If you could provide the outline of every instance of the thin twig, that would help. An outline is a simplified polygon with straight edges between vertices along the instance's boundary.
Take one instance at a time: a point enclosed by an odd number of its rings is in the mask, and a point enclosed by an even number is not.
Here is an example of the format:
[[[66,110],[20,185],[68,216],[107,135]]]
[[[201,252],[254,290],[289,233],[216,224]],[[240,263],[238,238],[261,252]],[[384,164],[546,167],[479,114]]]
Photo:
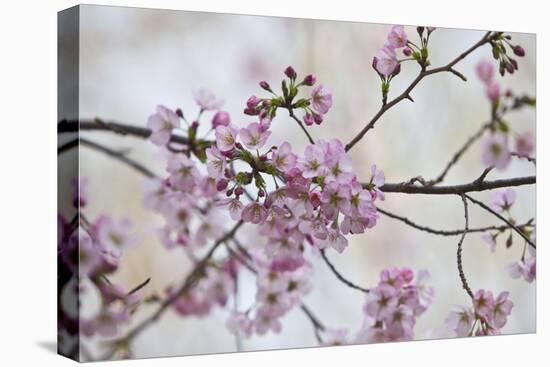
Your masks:
[[[448,64],[444,66],[428,70],[422,69],[418,76],[413,81],[405,90],[404,92],[389,102],[381,106],[379,110],[367,124],[346,146],[346,151],[348,151],[358,142],[359,142],[370,129],[374,128],[375,124],[384,113],[400,102],[405,99],[411,100],[410,93],[422,79],[430,75],[442,72],[453,72],[453,66],[475,50],[489,42],[491,38],[491,32],[487,32],[478,42],[458,56]]]
[[[153,172],[138,162],[127,157],[126,154],[120,152],[112,149],[103,145],[89,140],[84,138],[80,138],[80,141],[83,146],[87,146],[91,148],[102,152],[113,158],[122,162],[133,168],[148,177],[151,178],[157,177]]]
[[[334,273],[339,280],[351,288],[358,290],[365,293],[369,293],[371,291],[370,290],[357,285],[345,278],[335,267],[330,261],[327,256],[324,249],[323,249],[321,250],[320,251],[321,255],[325,262],[333,273]]]
[[[527,156],[521,155],[515,152],[512,152],[511,155],[518,158],[523,159],[524,159],[530,162],[534,165],[536,166],[536,158]]]
[[[471,201],[473,203],[479,206],[489,212],[508,225],[524,239],[528,244],[534,248],[536,248],[536,246],[526,235],[523,231],[522,231],[514,224],[498,213],[482,202],[477,200],[466,194],[465,197]]]
[[[377,211],[390,218],[398,220],[414,228],[431,234],[445,236],[455,236],[463,234],[464,230],[465,229],[447,230],[434,229],[430,227],[418,224],[414,222],[406,217],[395,214],[382,209],[377,206]],[[491,226],[476,228],[472,228],[468,229],[468,233],[484,232],[493,230],[501,232],[510,228],[512,228],[506,224],[501,226]],[[521,227],[525,227],[530,226],[534,219],[530,219],[530,220],[520,226]]]
[[[294,119],[303,131],[307,137],[311,145],[315,143],[314,140],[307,130],[303,124],[294,114],[292,108],[289,107],[288,109],[289,113],[289,116]]]
[[[486,130],[492,126],[492,122],[482,124],[481,128],[464,143],[459,150],[454,153],[451,159],[447,164],[441,173],[434,179],[423,182],[424,186],[432,186],[442,182],[450,170],[459,160],[464,154],[483,134]]]
[[[463,289],[467,292],[469,296],[473,299],[474,295],[468,283],[463,270],[462,257],[462,245],[464,241],[465,237],[468,232],[469,228],[469,221],[468,208],[466,199],[465,194],[462,194],[461,197],[464,207],[464,211],[465,223],[464,230],[460,239],[457,246],[457,264],[459,275],[462,285]]]

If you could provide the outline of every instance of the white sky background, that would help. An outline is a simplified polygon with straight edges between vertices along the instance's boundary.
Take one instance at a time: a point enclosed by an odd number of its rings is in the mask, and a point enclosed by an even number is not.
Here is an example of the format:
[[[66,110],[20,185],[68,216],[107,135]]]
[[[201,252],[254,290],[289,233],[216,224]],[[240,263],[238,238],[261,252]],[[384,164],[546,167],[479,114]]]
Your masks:
[[[322,126],[309,129],[316,139],[337,137],[347,143],[379,108],[379,79],[370,66],[373,55],[384,42],[390,26],[341,22],[312,21],[107,7],[84,6],[81,15],[81,90],[80,113],[82,117],[101,117],[143,126],[158,103],[181,108],[191,117],[197,112],[191,96],[194,89],[207,87],[226,100],[225,108],[239,127],[254,120],[240,112],[251,94],[263,95],[256,82],[265,79],[278,86],[285,66],[292,64],[301,76],[312,72],[334,92],[334,104]],[[375,163],[385,171],[387,181],[397,182],[419,175],[430,178],[439,174],[451,156],[490,116],[482,84],[474,76],[474,65],[480,58],[490,58],[490,49],[486,47],[475,52],[456,67],[470,80],[466,84],[453,75],[437,75],[424,80],[413,92],[414,104],[406,101],[388,112],[352,151],[355,170],[360,178],[368,179],[371,164]],[[380,270],[391,265],[408,266],[416,270],[426,267],[431,273],[437,297],[429,310],[419,318],[416,330],[417,338],[438,336],[449,308],[456,304],[467,304],[468,298],[461,288],[456,268],[456,237],[438,237],[418,231],[382,216],[378,225],[364,235],[350,237],[350,245],[342,255],[331,252],[329,256],[349,279],[366,286],[375,285]],[[150,290],[161,291],[168,283],[179,280],[189,269],[183,252],[167,252],[150,232],[159,222],[157,217],[144,210],[141,203],[143,178],[132,170],[95,152],[82,149],[82,174],[90,177],[90,219],[103,212],[130,217],[144,234],[139,246],[127,251],[117,280],[130,287],[151,276]],[[535,286],[508,277],[503,268],[521,255],[520,240],[508,251],[501,245],[493,255],[475,233],[467,237],[464,246],[464,267],[473,289],[509,290],[515,305],[505,333],[533,332],[535,328]],[[211,318],[201,320],[180,318],[170,313],[137,340],[136,356],[222,352],[235,350],[234,338],[224,329],[225,314],[217,311]],[[321,262],[315,262],[314,292],[305,301],[329,327],[349,327],[352,332],[358,331],[362,317],[363,294],[341,285]],[[433,227],[454,229],[463,226],[462,202],[458,197],[446,197],[388,194],[382,207]],[[245,350],[316,346],[311,325],[298,310],[285,317],[281,334],[244,341]],[[481,38],[483,32],[439,29],[431,37],[432,64],[443,65]],[[527,57],[520,59],[520,71],[500,82],[519,93],[535,93],[535,37],[530,35],[513,34],[514,39],[526,49]],[[145,163],[163,175],[164,165],[156,147],[143,141],[90,132],[87,137],[114,147],[132,148],[131,156]],[[450,173],[446,180],[449,184],[468,182],[478,177],[483,168],[477,143]],[[298,127],[283,113],[273,122],[273,145],[288,139],[299,153],[307,142]],[[518,201],[513,210],[520,222],[533,217],[535,212],[535,186],[518,189]],[[508,119],[516,132],[535,131],[534,110],[509,115]],[[409,62],[392,84],[390,96],[400,93],[416,75],[418,67]],[[506,172],[491,172],[489,179],[534,174],[531,164],[514,161]],[[497,223],[495,219],[470,204],[471,226]],[[246,305],[255,290],[249,282],[241,301]],[[240,236],[245,241],[254,238],[254,230]],[[416,33],[412,27],[406,29],[413,40]],[[475,194],[487,202],[490,194]],[[140,317],[151,311],[144,309]]]

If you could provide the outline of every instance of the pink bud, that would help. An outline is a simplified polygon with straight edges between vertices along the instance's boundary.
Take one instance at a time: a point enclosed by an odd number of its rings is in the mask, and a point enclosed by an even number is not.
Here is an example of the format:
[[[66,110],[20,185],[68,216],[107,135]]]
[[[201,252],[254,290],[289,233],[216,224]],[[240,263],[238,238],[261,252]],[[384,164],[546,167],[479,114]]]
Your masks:
[[[296,72],[292,66],[288,66],[285,70],[284,72],[287,77],[291,79],[295,79],[297,75]]]
[[[256,107],[262,100],[259,98],[255,96],[250,96],[252,97],[249,97],[246,103],[248,108],[252,109]]]
[[[230,123],[230,116],[227,112],[223,111],[218,111],[214,116],[212,120],[212,126],[214,129],[219,126],[228,126]]]
[[[314,121],[314,119],[312,115],[308,113],[303,117],[303,119],[304,123],[308,126],[309,126],[313,125]]]
[[[259,84],[262,89],[269,91],[271,91],[270,85],[265,81],[261,81]]]
[[[307,86],[313,86],[316,82],[316,77],[312,74],[310,74],[306,76],[303,81],[303,84]]]
[[[408,57],[412,55],[412,51],[409,47],[405,47],[403,50],[403,54]]]
[[[217,191],[222,191],[226,189],[228,185],[228,181],[225,179],[221,179],[216,183],[216,187]]]
[[[181,109],[182,108],[177,108],[176,111],[175,110],[177,116],[183,119],[184,117],[183,113]]]
[[[525,51],[522,47],[518,45],[519,46],[515,46],[513,49],[515,55],[521,57],[525,56]]]

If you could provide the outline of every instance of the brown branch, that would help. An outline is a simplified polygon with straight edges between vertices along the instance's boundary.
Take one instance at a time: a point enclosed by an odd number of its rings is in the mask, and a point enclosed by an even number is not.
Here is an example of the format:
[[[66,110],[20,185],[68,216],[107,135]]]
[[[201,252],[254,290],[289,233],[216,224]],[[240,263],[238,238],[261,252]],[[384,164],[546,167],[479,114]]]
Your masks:
[[[377,206],[377,211],[390,218],[398,220],[414,228],[431,234],[445,236],[453,236],[462,235],[465,229],[450,230],[446,230],[434,229],[430,227],[418,224],[414,222],[406,217],[395,214],[382,209]],[[484,232],[493,230],[501,232],[511,228],[509,225],[503,225],[501,226],[491,226],[476,228],[469,228],[467,232],[472,233]],[[532,225],[533,219],[531,219],[523,224],[519,226],[520,228],[527,227]]]
[[[370,290],[357,285],[345,278],[335,267],[330,261],[327,256],[324,249],[323,248],[320,252],[323,259],[330,269],[340,281],[349,287],[360,291],[365,293],[369,293],[371,291]]]
[[[151,129],[130,125],[124,124],[114,121],[107,121],[97,118],[95,119],[65,120],[61,120],[58,124],[58,133],[64,133],[84,131],[110,131],[123,136],[132,136],[147,139],[152,133]],[[188,139],[183,136],[172,134],[170,142],[186,145],[189,143]]]
[[[525,233],[514,224],[498,213],[482,202],[475,199],[468,195],[464,196],[471,201],[473,203],[479,206],[492,214],[502,221],[506,223],[512,229],[516,232],[531,246],[536,249],[536,245],[527,237]]]
[[[129,158],[123,153],[119,151],[114,150],[101,144],[88,140],[84,138],[80,138],[80,143],[84,146],[86,146],[98,151],[102,152],[111,157],[122,162],[136,170],[141,173],[147,177],[152,178],[157,177],[153,172],[141,164],[136,161]]]
[[[464,230],[460,239],[457,246],[457,264],[459,275],[462,285],[463,289],[467,292],[472,300],[474,296],[472,291],[469,286],[463,270],[462,259],[462,245],[464,241],[465,237],[468,232],[469,228],[469,224],[468,207],[466,199],[465,194],[462,194],[461,197],[464,207],[464,211],[465,223]]]
[[[423,68],[419,74],[405,90],[404,92],[389,102],[381,106],[379,110],[367,124],[346,146],[346,151],[348,151],[363,138],[366,133],[374,127],[376,123],[383,114],[403,100],[411,98],[410,94],[412,91],[421,80],[430,75],[442,72],[449,72],[454,73],[453,66],[463,59],[468,55],[478,48],[486,44],[492,39],[491,32],[487,32],[480,40],[449,63],[447,65],[427,70]]]
[[[295,116],[293,111],[291,107],[288,108],[289,114],[289,116],[295,120],[299,126],[303,131],[307,137],[310,143],[310,144],[314,144],[315,142],[311,135],[309,133],[306,128],[300,120]]]
[[[469,183],[465,184],[442,186],[419,186],[408,183],[410,182],[400,183],[389,183],[382,186],[380,188],[383,192],[392,193],[420,194],[439,195],[461,194],[471,192],[477,192],[506,187],[518,186],[536,184],[536,176],[524,176],[526,177],[521,177],[506,179],[502,179],[491,181],[483,181],[481,182],[477,179]],[[363,184],[363,188],[368,188],[368,184]]]
[[[476,141],[481,138],[484,132],[492,126],[493,122],[489,122],[483,124],[480,129],[465,142],[459,150],[454,153],[451,159],[447,164],[443,170],[436,178],[426,181],[420,178],[421,177],[414,178],[409,181],[411,184],[417,181],[421,182],[424,186],[432,186],[442,182],[450,170]]]

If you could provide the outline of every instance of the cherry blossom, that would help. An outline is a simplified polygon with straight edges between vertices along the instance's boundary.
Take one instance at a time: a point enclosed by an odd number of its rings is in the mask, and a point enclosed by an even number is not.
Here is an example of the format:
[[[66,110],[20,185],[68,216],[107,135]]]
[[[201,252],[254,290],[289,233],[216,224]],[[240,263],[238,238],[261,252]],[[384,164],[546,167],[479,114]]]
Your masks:
[[[483,153],[482,157],[483,163],[487,166],[493,166],[501,170],[507,167],[509,163],[511,158],[508,146],[507,138],[504,134],[500,133],[492,133],[483,141],[482,145]]]
[[[314,88],[311,93],[312,101],[312,106],[314,110],[321,114],[326,114],[332,106],[332,94],[331,90],[321,84],[320,84]]]
[[[388,35],[388,45],[394,48],[401,48],[406,46],[408,41],[407,36],[402,25],[396,25],[392,27],[391,31]]]
[[[174,128],[179,128],[180,126],[179,118],[174,111],[159,104],[156,109],[156,113],[149,117],[147,123],[147,127],[153,131],[149,138],[152,143],[156,145],[163,146],[167,144],[170,140],[171,135]]]

